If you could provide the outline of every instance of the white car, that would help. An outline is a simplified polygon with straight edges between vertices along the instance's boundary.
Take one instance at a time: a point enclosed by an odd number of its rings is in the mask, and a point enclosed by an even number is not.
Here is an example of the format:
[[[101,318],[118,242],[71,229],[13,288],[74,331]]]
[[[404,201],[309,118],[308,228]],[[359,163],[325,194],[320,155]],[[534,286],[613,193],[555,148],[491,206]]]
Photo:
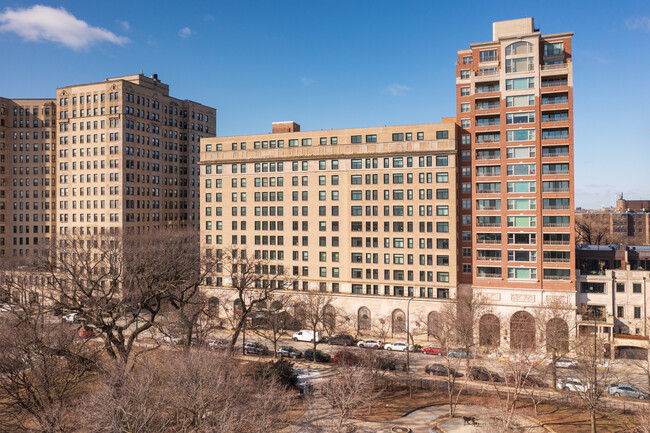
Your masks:
[[[315,334],[314,331],[308,330],[301,330],[298,332],[293,334],[292,338],[294,342],[295,341],[313,342],[314,340],[314,336],[317,343],[321,340],[320,332],[317,331]]]
[[[69,323],[75,323],[76,317],[77,317],[77,313],[72,313],[62,316],[62,321]]]
[[[405,342],[394,342],[396,343],[391,343],[384,346],[385,349],[389,351],[402,351],[402,352],[406,351],[407,346]],[[414,349],[413,345],[409,345],[408,349],[411,353]]]
[[[576,378],[568,378],[563,380],[558,379],[557,383],[558,389],[563,390],[567,390],[575,392],[587,392],[588,388],[588,384],[584,384],[580,379]]]
[[[164,335],[162,338],[162,342],[169,343],[175,345],[179,345],[183,343],[183,337],[177,336],[168,335]]]
[[[578,368],[578,363],[577,361],[566,358],[558,358],[555,363],[556,367],[561,368],[573,369]],[[553,362],[549,361],[549,364]]]
[[[0,304],[0,312],[9,312],[13,310],[12,306],[8,304]]]
[[[382,343],[380,340],[370,339],[368,340],[364,340],[359,342],[357,345],[360,348],[366,348],[381,349],[382,347]]]

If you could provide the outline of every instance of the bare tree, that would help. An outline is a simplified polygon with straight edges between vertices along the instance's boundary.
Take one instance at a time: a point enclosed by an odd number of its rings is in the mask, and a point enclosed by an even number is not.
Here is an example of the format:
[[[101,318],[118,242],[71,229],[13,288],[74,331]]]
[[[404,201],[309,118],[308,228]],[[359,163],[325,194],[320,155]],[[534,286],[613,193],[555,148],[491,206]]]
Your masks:
[[[268,300],[258,304],[255,314],[259,316],[252,320],[251,330],[260,337],[268,341],[273,347],[273,356],[277,357],[278,342],[284,336],[286,336],[293,325],[294,320],[292,316],[293,308],[295,304],[295,298],[292,293],[275,292],[270,295]]]
[[[373,320],[372,325],[372,331],[384,344],[388,336],[391,332],[391,320],[390,316],[384,316]]]
[[[340,432],[344,424],[349,417],[352,411],[366,405],[371,406],[381,394],[381,390],[375,388],[376,383],[370,370],[363,365],[355,366],[350,366],[346,365],[337,367],[332,377],[328,382],[325,394],[326,399],[336,412],[334,432]]]
[[[95,350],[87,345],[85,341],[76,338],[76,331],[69,327],[43,324],[37,317],[23,318],[0,324],[0,404],[0,432],[34,432],[61,433],[75,431],[75,424],[70,410],[76,394],[96,367]]]
[[[480,295],[469,293],[459,293],[455,303],[446,304],[441,311],[432,314],[435,318],[435,325],[428,327],[427,332],[441,349],[441,359],[446,369],[447,393],[450,417],[454,417],[459,399],[465,389],[468,378],[467,374],[458,388],[456,384],[458,377],[456,373],[461,367],[461,362],[465,361],[467,371],[469,374],[473,348],[475,347],[474,330],[478,323],[479,319],[486,309],[485,301]]]
[[[587,213],[577,214],[575,220],[576,242],[585,245],[595,245],[618,244],[623,242],[625,237],[620,234],[610,231],[609,218],[609,214],[594,212]]]
[[[109,377],[103,386],[81,404],[79,410],[83,431],[100,433],[188,432],[214,432],[223,433],[236,431],[261,432],[273,431],[290,403],[290,395],[283,387],[271,382],[257,382],[245,374],[230,359],[228,353],[218,353],[199,350],[188,352],[174,352],[152,357],[137,367],[122,386],[114,387]]]
[[[320,342],[316,335],[324,336],[324,330],[331,329],[335,326],[330,322],[335,322],[336,318],[333,312],[332,296],[328,294],[317,292],[308,292],[301,297],[300,302],[295,305],[295,313],[297,320],[299,320],[307,330],[312,330],[314,338],[312,342],[314,355],[313,362],[317,362],[316,359],[317,345]]]
[[[601,398],[607,391],[607,384],[616,381],[605,354],[607,341],[601,336],[597,334],[595,327],[591,332],[584,332],[577,338],[575,350],[578,361],[578,367],[571,372],[572,377],[579,379],[585,387],[577,387],[575,392],[582,402],[584,407],[589,411],[590,416],[591,432],[595,433],[597,429],[596,413]],[[589,316],[583,313],[583,317],[589,317]],[[596,314],[592,312],[588,314]]]
[[[229,278],[231,287],[230,296],[227,300],[232,305],[226,308],[234,331],[231,340],[231,348],[235,345],[240,334],[244,328],[251,313],[263,303],[269,301],[274,293],[289,288],[292,283],[286,274],[283,265],[261,259],[257,259],[248,255],[246,250],[232,249],[224,254],[224,271]]]
[[[169,229],[128,236],[112,235],[60,236],[55,249],[42,254],[38,270],[47,275],[46,300],[68,312],[76,313],[85,328],[89,329],[102,339],[104,350],[125,372],[145,350],[135,345],[138,337],[153,328],[164,304],[176,293],[197,288],[202,281],[203,276],[199,271],[199,256],[195,244],[198,236],[195,231],[183,229]]]
[[[575,322],[575,308],[570,305],[564,298],[556,300],[552,299],[546,302],[543,307],[536,310],[534,318],[538,335],[544,336],[543,341],[545,345],[545,351],[550,357],[548,364],[548,369],[551,377],[553,389],[557,390],[557,362],[561,357],[565,356],[571,351],[572,347],[570,335],[575,335],[575,329],[573,325]]]

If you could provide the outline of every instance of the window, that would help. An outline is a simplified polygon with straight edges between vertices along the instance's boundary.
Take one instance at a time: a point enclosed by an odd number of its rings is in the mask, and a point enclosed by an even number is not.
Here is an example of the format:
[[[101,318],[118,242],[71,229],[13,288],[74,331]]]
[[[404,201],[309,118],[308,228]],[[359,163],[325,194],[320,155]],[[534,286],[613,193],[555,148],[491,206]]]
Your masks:
[[[537,270],[536,268],[508,268],[508,279],[535,279],[537,278],[536,274]]]
[[[480,62],[489,62],[496,61],[497,59],[497,51],[498,50],[494,49],[493,50],[489,50],[483,51],[480,52]]]
[[[436,179],[437,183],[448,183],[448,181],[449,177],[447,172],[443,172],[439,173],[436,173]]]
[[[625,291],[625,284],[623,283],[616,283],[616,292],[620,293],[624,293]]]
[[[520,141],[530,141],[535,140],[535,129],[521,129],[517,130],[507,130],[507,142]]]
[[[518,112],[516,113],[506,113],[506,124],[520,124],[535,123],[535,112]]]
[[[468,70],[461,70],[460,73],[461,73],[460,78],[463,79],[469,79],[470,77],[470,71]]]
[[[404,141],[404,134],[402,133],[393,133],[392,136],[392,141]]]
[[[448,166],[448,156],[436,156],[436,166]]]
[[[640,319],[641,317],[641,307],[637,307],[639,306],[635,307],[634,308],[634,319]]]
[[[437,281],[440,282],[449,282],[449,272],[437,272]]]
[[[448,131],[444,130],[446,131],[436,131],[436,139],[448,139]]]
[[[462,87],[461,90],[461,96],[469,96],[470,94],[470,87]]]
[[[605,283],[587,282],[581,282],[580,285],[580,292],[583,293],[597,293],[604,294],[605,292]]]
[[[506,90],[516,90],[523,89],[534,88],[534,77],[525,78],[509,79],[506,80]]]
[[[360,135],[355,135],[351,136],[351,143],[362,143],[362,136]]]
[[[471,124],[470,120],[468,119],[461,119],[461,127],[464,128],[470,128]],[[464,144],[469,144],[469,142],[467,143],[461,143]]]
[[[366,142],[369,143],[373,143],[377,142],[377,136],[373,134],[374,135],[366,135]]]
[[[624,306],[617,306],[617,317],[620,318],[624,318]]]
[[[529,95],[507,96],[506,99],[506,107],[515,107],[534,106],[534,98],[535,98],[533,94]]]
[[[563,42],[556,42],[554,43],[548,43],[544,44],[544,56],[556,55],[563,54],[564,50],[563,49]]]
[[[633,286],[633,293],[642,293],[642,284],[638,283],[634,283]]]
[[[533,146],[523,146],[519,147],[511,147],[507,148],[507,159],[520,159],[533,158],[536,156],[535,147]]]

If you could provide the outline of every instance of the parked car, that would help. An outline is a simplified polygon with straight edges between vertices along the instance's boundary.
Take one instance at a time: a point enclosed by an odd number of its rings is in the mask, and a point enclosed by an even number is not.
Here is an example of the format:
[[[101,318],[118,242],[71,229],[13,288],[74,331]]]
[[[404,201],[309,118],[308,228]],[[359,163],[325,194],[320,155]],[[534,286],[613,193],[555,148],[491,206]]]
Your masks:
[[[343,351],[335,354],[333,361],[336,362],[341,363],[349,365],[358,365],[361,361],[359,357],[353,353],[348,351]]]
[[[427,374],[439,376],[447,376],[449,370],[450,375],[456,377],[461,377],[464,375],[461,373],[456,371],[455,369],[451,368],[448,369],[447,367],[441,364],[432,364],[425,367],[425,373]]]
[[[162,341],[166,343],[175,345],[179,345],[183,343],[183,337],[166,334],[162,336]]]
[[[636,398],[642,400],[648,398],[648,393],[630,385],[626,384],[619,384],[611,384],[608,388],[608,392],[609,394],[617,397],[621,396],[626,397]]]
[[[277,353],[280,357],[288,357],[296,359],[297,358],[301,358],[303,354],[302,353],[302,352],[290,346],[285,346],[278,348]]]
[[[78,313],[74,312],[73,313],[67,314],[62,316],[61,319],[63,322],[72,323],[79,323]]]
[[[576,378],[568,378],[566,379],[558,379],[557,383],[557,387],[561,390],[567,390],[577,392],[586,392],[588,388],[588,385],[583,383],[580,379]]]
[[[427,347],[422,349],[421,351],[423,354],[436,355],[441,356],[442,354],[442,349],[438,347],[433,346],[429,346]]]
[[[402,352],[406,351],[407,347],[406,343],[404,342],[394,342],[396,343],[391,343],[386,345],[384,348],[389,351],[402,351]],[[409,346],[408,344],[408,350],[412,352],[415,349],[411,343]]]
[[[330,362],[331,358],[330,355],[327,354],[321,351],[317,350],[316,353],[316,361],[325,363]],[[314,360],[314,353],[312,349],[308,349],[304,353],[305,360],[312,361]]]
[[[357,345],[360,348],[366,348],[381,349],[382,347],[382,343],[380,340],[370,339],[368,340],[364,340],[359,342]]]
[[[228,342],[226,340],[216,339],[211,339],[207,341],[207,345],[210,349],[221,350],[226,350],[230,346]]]
[[[354,345],[354,339],[353,337],[349,335],[341,334],[342,335],[337,335],[326,339],[326,342],[331,345],[337,345],[350,346]]]
[[[295,333],[294,333],[292,337],[294,341],[303,341],[310,342],[314,341],[315,338],[316,342],[321,342],[321,337],[319,332],[314,333],[314,331],[308,330],[300,330],[299,332]]]
[[[9,312],[13,310],[13,308],[11,305],[7,304],[0,304],[0,312]]]
[[[490,371],[485,368],[481,367],[471,367],[469,373],[469,378],[473,380],[495,382],[504,382],[504,378],[498,374]]]
[[[521,375],[519,378],[520,383],[525,386],[532,387],[537,387],[542,388],[549,387],[546,383],[537,377],[532,375]],[[516,377],[513,375],[508,375],[508,383],[512,384],[516,383]]]
[[[94,332],[92,329],[84,328],[80,328],[77,333],[78,337],[83,338],[90,338],[94,337]]]
[[[572,360],[568,358],[558,358],[555,363],[556,367],[560,368],[573,369],[578,368],[578,362],[574,360]],[[548,364],[553,363],[551,359],[548,363]]]
[[[269,353],[269,351],[267,347],[259,343],[252,342],[248,342],[244,344],[243,348],[244,354],[263,355],[265,355]]]
[[[448,356],[457,357],[471,357],[471,352],[466,351],[462,349],[455,349],[457,350],[452,350],[448,351]]]

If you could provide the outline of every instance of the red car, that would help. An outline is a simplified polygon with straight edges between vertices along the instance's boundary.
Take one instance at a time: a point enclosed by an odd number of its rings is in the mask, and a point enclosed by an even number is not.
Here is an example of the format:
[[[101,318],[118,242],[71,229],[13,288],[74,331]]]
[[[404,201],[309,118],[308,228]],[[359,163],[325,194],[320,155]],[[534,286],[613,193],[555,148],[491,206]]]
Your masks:
[[[356,365],[360,363],[360,359],[354,354],[350,352],[347,352],[343,351],[345,352],[340,352],[336,353],[334,358],[334,362],[343,363],[349,365]]]
[[[91,329],[82,328],[78,330],[78,336],[81,338],[92,338],[94,335],[94,331]]]
[[[425,348],[424,348],[420,351],[424,354],[434,355],[438,355],[438,356],[442,355],[442,349],[438,347],[430,346]]]

